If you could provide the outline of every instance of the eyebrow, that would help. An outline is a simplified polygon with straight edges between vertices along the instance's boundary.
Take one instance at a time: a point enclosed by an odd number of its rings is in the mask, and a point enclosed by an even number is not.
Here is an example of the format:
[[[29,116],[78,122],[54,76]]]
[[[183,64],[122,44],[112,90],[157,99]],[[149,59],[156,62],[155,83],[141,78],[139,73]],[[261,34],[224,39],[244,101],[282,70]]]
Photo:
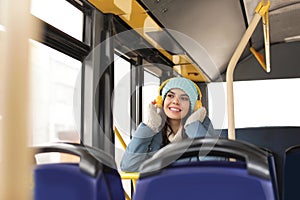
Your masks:
[[[170,91],[166,94],[171,93],[175,95],[176,93],[170,90]],[[179,96],[184,96],[189,97],[187,94],[182,94]]]

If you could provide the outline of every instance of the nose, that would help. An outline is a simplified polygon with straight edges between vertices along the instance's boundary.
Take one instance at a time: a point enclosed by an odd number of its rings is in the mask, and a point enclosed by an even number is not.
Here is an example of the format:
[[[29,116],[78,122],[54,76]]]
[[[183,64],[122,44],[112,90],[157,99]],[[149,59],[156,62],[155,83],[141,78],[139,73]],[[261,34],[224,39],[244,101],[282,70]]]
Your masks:
[[[172,102],[172,103],[178,105],[179,103],[179,99],[176,97],[175,96]]]

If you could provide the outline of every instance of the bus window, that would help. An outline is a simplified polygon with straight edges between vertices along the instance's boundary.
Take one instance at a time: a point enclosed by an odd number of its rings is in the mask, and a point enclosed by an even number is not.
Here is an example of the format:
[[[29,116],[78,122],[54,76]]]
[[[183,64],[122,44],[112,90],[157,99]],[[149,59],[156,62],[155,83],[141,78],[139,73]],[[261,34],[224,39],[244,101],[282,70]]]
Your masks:
[[[83,36],[82,32],[83,28],[83,22],[84,14],[78,9],[65,0],[31,0],[31,13],[42,20],[62,31],[79,40],[82,41]]]
[[[114,68],[115,66],[114,75],[114,85],[115,85],[113,93],[114,103],[113,108],[113,112],[114,124],[120,132],[126,144],[130,141],[130,131],[131,129],[130,125],[131,121],[130,116],[130,111],[131,107],[130,100],[130,72],[131,66],[129,62],[119,56],[115,55]],[[117,138],[115,141],[115,151],[116,161],[119,161],[121,158],[121,152],[123,152],[123,148]]]
[[[74,59],[53,49],[35,41],[31,40],[30,42],[31,50],[31,59],[32,81],[31,85],[32,97],[31,105],[32,111],[32,130],[31,145],[37,145],[50,142],[65,141],[79,143],[80,139],[80,104],[81,62]],[[52,158],[55,160],[61,158],[56,155]]]
[[[144,71],[144,80],[143,95],[142,103],[143,109],[143,114],[146,113],[146,109],[148,108],[148,104],[154,100],[155,100],[158,94],[158,89],[160,82],[159,78],[151,73]],[[143,116],[144,118],[144,115]]]
[[[238,128],[256,127],[279,126],[300,126],[300,121],[298,116],[300,112],[300,106],[298,102],[300,101],[300,95],[297,91],[300,83],[300,79],[294,78],[292,79],[280,79],[266,80],[244,81],[240,81],[234,82],[234,92],[235,114],[235,127]],[[218,86],[224,88],[225,92],[223,93],[225,96],[221,98],[226,100],[226,83],[208,83],[209,97],[209,102],[213,102],[209,106],[209,110],[214,110],[214,100],[210,97],[218,94],[213,94],[219,91],[215,89]],[[212,120],[215,127],[219,129],[224,128],[228,128],[227,115],[224,115],[224,121],[223,126],[219,126],[223,123],[214,122],[214,114],[210,111],[210,117]],[[226,106],[226,102],[220,102],[219,103],[223,104],[225,112],[227,114]],[[218,110],[215,110],[215,115],[217,115]]]
[[[131,79],[130,75],[131,71],[131,64],[126,60],[122,58],[115,54],[114,63],[114,88],[113,95],[114,101],[113,106],[113,110],[114,126],[116,126],[120,133],[125,143],[128,144],[130,140],[131,122],[130,114],[131,106],[130,100],[131,96],[131,90],[130,92]],[[117,165],[119,169],[121,159],[123,155],[124,150],[119,140],[115,136],[115,160]],[[131,188],[131,184],[129,180],[122,180],[124,189],[130,195]]]

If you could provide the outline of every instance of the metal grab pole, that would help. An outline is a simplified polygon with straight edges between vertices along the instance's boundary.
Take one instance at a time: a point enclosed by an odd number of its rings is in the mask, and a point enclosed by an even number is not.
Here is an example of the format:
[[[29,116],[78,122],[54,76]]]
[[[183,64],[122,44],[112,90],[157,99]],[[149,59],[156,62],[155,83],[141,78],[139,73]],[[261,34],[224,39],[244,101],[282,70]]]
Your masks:
[[[236,140],[235,139],[235,133],[234,104],[233,83],[233,76],[234,70],[238,61],[248,42],[255,29],[256,28],[261,17],[267,18],[266,12],[267,13],[270,6],[270,0],[261,0],[263,1],[259,2],[255,10],[255,14],[246,31],[238,45],[228,65],[226,74],[227,90],[227,101],[228,123],[228,139]],[[268,46],[269,40],[268,35],[265,33],[269,31],[266,26],[264,30],[265,39],[266,49],[267,51],[269,46],[269,44]],[[268,21],[268,18],[264,20]],[[269,53],[267,52],[267,53],[269,57]]]
[[[270,63],[270,41],[269,24],[269,15],[267,11],[263,16],[263,28],[264,36],[265,52],[265,57],[266,71],[268,74],[271,70]]]
[[[31,22],[30,7],[30,0],[5,0],[1,2],[2,12],[4,31],[0,33],[0,94],[1,112],[0,143],[0,151],[1,155],[0,166],[0,199],[7,200],[13,199],[24,200],[32,199],[32,187],[33,189],[31,167],[33,157],[28,149],[29,124],[30,88],[29,45],[29,39],[32,34],[38,32],[38,27]]]
[[[257,13],[256,12],[246,31],[239,43],[228,65],[226,74],[227,90],[227,102],[228,122],[228,139],[236,140],[235,139],[235,130],[234,111],[234,104],[233,83],[233,76],[234,70],[238,61],[246,46],[250,38],[258,24],[261,18],[261,15]]]
[[[120,133],[118,129],[116,128],[118,127],[114,127],[114,129],[115,135],[116,135],[124,150],[126,150],[127,146]]]

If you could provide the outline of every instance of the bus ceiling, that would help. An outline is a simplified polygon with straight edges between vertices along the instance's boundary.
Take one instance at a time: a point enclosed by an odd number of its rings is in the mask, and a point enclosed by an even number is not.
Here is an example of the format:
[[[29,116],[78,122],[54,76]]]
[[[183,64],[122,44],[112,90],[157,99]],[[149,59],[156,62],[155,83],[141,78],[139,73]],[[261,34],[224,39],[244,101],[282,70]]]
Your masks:
[[[254,15],[257,6],[261,0],[232,0],[228,1],[194,0],[185,1],[179,0],[124,0],[120,1],[104,0],[88,0],[103,13],[113,13],[133,29],[168,59],[173,63],[174,69],[184,76],[198,82],[206,82],[224,80],[228,63],[231,57]],[[300,0],[271,0],[268,16],[270,33],[270,45],[299,41],[300,29],[299,23],[300,15]],[[260,22],[250,39],[248,44],[240,59],[240,62],[256,52],[264,54],[264,37],[262,21]]]

